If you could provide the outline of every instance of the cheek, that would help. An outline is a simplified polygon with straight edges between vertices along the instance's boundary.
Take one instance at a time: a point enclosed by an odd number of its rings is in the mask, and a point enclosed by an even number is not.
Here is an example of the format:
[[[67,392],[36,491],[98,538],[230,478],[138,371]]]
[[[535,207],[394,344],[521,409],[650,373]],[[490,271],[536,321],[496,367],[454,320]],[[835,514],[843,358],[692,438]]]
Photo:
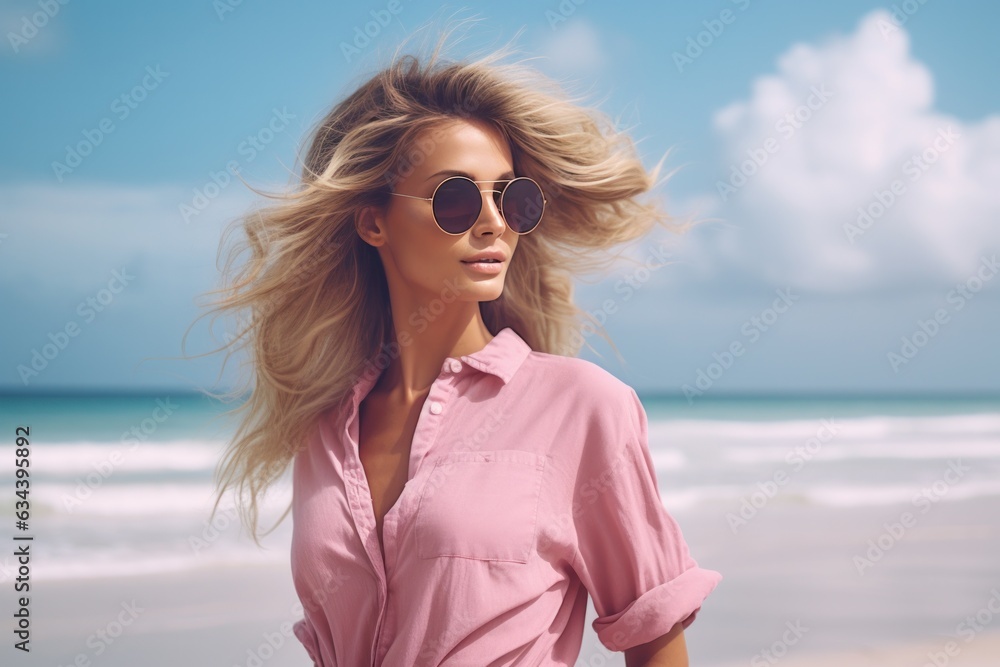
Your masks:
[[[450,237],[439,230],[432,220],[411,220],[399,220],[390,241],[392,255],[401,276],[409,282],[426,286],[439,285],[443,279],[454,274],[458,267],[452,266],[455,260],[452,248],[459,237]]]

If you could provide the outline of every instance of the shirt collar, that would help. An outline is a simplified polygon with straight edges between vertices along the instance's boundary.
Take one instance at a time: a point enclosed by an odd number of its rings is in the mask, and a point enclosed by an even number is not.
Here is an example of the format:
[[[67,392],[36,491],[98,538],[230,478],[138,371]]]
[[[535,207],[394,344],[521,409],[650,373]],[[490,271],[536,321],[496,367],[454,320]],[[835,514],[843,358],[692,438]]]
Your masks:
[[[459,357],[462,361],[473,367],[501,378],[507,384],[531,351],[527,343],[510,327],[505,327],[482,349],[474,353]]]
[[[500,378],[504,384],[508,383],[532,350],[528,344],[510,327],[506,327],[499,332],[479,351],[458,357],[464,363],[480,371],[492,374]],[[367,363],[354,387],[353,399],[355,404],[371,390],[383,370],[373,363]]]

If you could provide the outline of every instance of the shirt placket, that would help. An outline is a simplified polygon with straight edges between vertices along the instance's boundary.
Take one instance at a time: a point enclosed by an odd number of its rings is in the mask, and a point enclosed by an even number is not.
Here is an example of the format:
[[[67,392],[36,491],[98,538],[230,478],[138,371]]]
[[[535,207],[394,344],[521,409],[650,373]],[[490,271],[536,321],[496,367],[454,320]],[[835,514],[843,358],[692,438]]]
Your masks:
[[[405,497],[409,490],[410,482],[418,472],[421,463],[431,449],[439,433],[450,402],[455,392],[457,376],[463,368],[462,361],[449,357],[444,363],[441,372],[433,383],[421,408],[412,438],[408,463],[407,483],[393,507],[387,512],[383,520],[384,563],[378,544],[374,507],[364,470],[358,456],[352,467],[353,497],[351,507],[355,522],[379,584],[379,612],[372,645],[373,667],[381,666],[393,636],[392,618],[387,618],[389,588],[387,584],[388,574],[395,565],[397,555],[396,542],[399,514],[408,506]],[[356,422],[352,427],[352,434],[357,444],[359,433]]]

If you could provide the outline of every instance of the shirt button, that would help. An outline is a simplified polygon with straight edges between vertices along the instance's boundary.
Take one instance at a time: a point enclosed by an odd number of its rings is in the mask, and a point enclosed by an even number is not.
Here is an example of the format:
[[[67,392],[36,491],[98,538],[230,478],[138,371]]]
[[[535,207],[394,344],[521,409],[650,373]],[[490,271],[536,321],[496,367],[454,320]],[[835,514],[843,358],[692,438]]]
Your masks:
[[[437,415],[441,413],[443,409],[441,403],[436,401],[432,401],[429,406],[429,409],[432,414]]]
[[[449,369],[454,373],[458,373],[462,369],[462,365],[460,361],[456,359],[451,359]]]

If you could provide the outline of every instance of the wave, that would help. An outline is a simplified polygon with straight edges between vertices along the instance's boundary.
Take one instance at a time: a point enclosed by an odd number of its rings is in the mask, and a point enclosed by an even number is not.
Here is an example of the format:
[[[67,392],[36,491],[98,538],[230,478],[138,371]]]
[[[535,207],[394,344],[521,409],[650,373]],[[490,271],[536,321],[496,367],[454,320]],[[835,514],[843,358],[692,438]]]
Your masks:
[[[895,439],[902,437],[935,435],[946,436],[986,435],[1000,437],[1000,413],[982,413],[977,414],[938,416],[879,416],[848,418],[834,417],[828,418],[836,429],[838,438],[853,438],[870,440]],[[650,438],[654,435],[670,442],[707,439],[746,440],[807,439],[815,436],[824,423],[822,419],[801,419],[762,421],[659,419],[650,418],[649,426]]]
[[[109,483],[93,489],[85,485],[38,483],[33,493],[33,505],[35,514],[67,514],[75,516],[126,516],[155,518],[172,515],[209,515],[215,500],[215,490],[212,482],[182,483],[169,482],[165,483]],[[291,485],[283,480],[273,485],[259,503],[262,509],[283,511],[291,501]],[[219,503],[219,510],[234,508],[233,503],[225,499]]]
[[[1000,496],[1000,481],[990,480],[979,480],[956,483],[943,492],[927,484],[913,483],[907,484],[857,485],[830,484],[807,487],[780,488],[774,496],[767,499],[767,504],[810,506],[836,508],[879,506],[914,503],[915,499],[922,497],[932,504]],[[756,486],[728,485],[705,485],[687,488],[660,489],[664,506],[670,511],[708,509],[714,512],[736,511],[744,500],[753,502],[754,496],[760,499],[762,492]]]
[[[731,467],[764,462],[780,462],[797,452],[804,460],[837,461],[885,459],[890,460],[927,460],[956,458],[979,459],[1000,459],[1000,413],[923,417],[871,417],[827,420],[751,421],[664,420],[651,422],[648,429],[650,449],[654,452],[680,452],[684,463]]]
[[[736,463],[776,462],[785,461],[787,456],[795,454],[797,450],[800,457],[806,460],[840,461],[854,459],[1000,459],[1000,440],[983,439],[960,441],[948,439],[939,441],[918,441],[908,440],[889,443],[878,441],[860,441],[842,445],[834,440],[808,448],[802,442],[789,446],[754,446],[727,447],[720,454],[725,461]]]
[[[38,534],[40,549],[35,555],[33,575],[41,579],[68,579],[149,574],[210,566],[275,563],[287,565],[291,520],[285,520],[274,534],[264,536],[265,551],[257,548],[243,531],[231,504],[220,503],[220,513],[211,524],[208,519],[213,488],[209,483],[190,484],[128,484],[101,488],[71,513],[61,505],[60,494],[73,489],[71,485],[46,485],[35,494],[35,502],[51,505],[43,534]],[[926,489],[935,504],[982,498],[1000,498],[1000,480],[965,480],[936,493],[930,483],[844,484],[840,479],[813,485],[799,484],[784,487],[766,501],[768,506],[800,510],[806,518],[811,508],[828,508],[832,511],[889,505],[914,506],[915,498]],[[665,508],[672,513],[696,513],[700,521],[725,521],[728,513],[738,513],[744,502],[761,493],[755,483],[737,484],[661,485],[660,495]],[[262,503],[261,527],[274,526],[291,499],[290,484],[280,482]],[[0,584],[8,580],[17,565],[9,558],[0,563]],[[206,547],[195,549],[191,541],[204,540]]]
[[[98,470],[112,470],[116,472],[131,473],[157,471],[212,471],[221,458],[226,442],[222,440],[183,439],[170,441],[122,442],[76,441],[49,443],[36,443],[32,444],[31,463],[36,476],[74,476]]]
[[[32,578],[40,580],[61,580],[129,576],[181,571],[207,567],[272,564],[287,564],[289,556],[287,545],[262,551],[244,544],[233,547],[216,549],[199,553],[164,550],[160,552],[143,551],[122,547],[84,551],[76,548],[72,554],[66,553],[48,556],[36,555],[33,560]],[[8,581],[16,571],[17,565],[9,556],[4,562],[0,562],[0,584]]]

